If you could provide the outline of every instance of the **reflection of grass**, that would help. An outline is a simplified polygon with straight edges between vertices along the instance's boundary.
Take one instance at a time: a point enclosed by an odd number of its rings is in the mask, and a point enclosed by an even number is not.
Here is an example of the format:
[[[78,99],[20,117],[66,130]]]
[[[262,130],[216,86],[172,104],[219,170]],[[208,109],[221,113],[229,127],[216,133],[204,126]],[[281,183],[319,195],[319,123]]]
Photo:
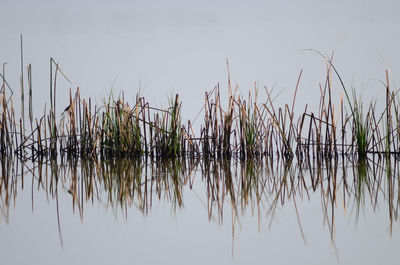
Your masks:
[[[302,236],[307,238],[302,226],[302,207],[300,202],[318,198],[313,193],[320,194],[324,224],[328,223],[330,234],[334,238],[335,220],[335,212],[342,202],[345,210],[352,203],[356,208],[356,219],[360,218],[360,212],[367,207],[377,209],[388,201],[389,217],[391,224],[397,220],[399,203],[399,179],[393,177],[393,172],[399,171],[400,163],[390,164],[388,160],[380,160],[378,164],[373,164],[366,159],[359,159],[353,168],[352,177],[347,176],[346,172],[352,165],[343,164],[343,173],[338,174],[338,163],[327,160],[322,164],[316,162],[312,164],[295,164],[278,161],[267,163],[254,159],[239,162],[235,160],[193,160],[171,159],[167,160],[125,159],[114,158],[106,161],[77,159],[61,160],[61,161],[52,160],[49,164],[37,164],[24,174],[34,174],[31,187],[38,187],[39,192],[44,191],[50,199],[58,200],[61,191],[65,190],[67,198],[71,198],[73,207],[84,219],[85,205],[103,202],[116,213],[120,209],[125,215],[129,207],[136,207],[142,214],[147,214],[158,201],[170,204],[173,210],[190,206],[183,196],[193,192],[205,207],[210,220],[218,220],[222,223],[227,213],[231,214],[233,227],[240,222],[241,217],[250,211],[257,216],[259,229],[268,215],[270,226],[275,217],[279,216],[281,207],[295,211]],[[21,176],[16,164],[11,159],[2,159],[0,164],[2,175],[0,179],[0,200],[1,212],[7,219],[10,208],[16,198]]]
[[[357,161],[357,165],[355,173],[354,171],[355,183],[355,199],[357,207],[356,210],[356,215],[358,219],[360,209],[364,208],[365,204],[365,187],[367,187],[369,191],[368,170],[368,166],[367,162],[365,158],[361,158]]]

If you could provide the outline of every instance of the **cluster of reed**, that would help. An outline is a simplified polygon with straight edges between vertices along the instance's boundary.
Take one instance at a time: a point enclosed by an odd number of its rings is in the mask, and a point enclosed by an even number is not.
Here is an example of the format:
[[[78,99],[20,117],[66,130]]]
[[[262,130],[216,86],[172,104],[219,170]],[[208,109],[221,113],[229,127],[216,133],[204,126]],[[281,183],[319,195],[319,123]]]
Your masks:
[[[182,148],[187,138],[183,138],[181,123],[181,105],[177,94],[175,99],[171,101],[171,106],[167,109],[158,109],[150,106],[143,97],[137,96],[133,108],[122,97],[117,99],[111,98],[100,107],[92,106],[91,99],[87,100],[81,98],[79,87],[74,95],[70,92],[69,105],[61,115],[59,121],[55,120],[54,106],[36,122],[29,134],[24,134],[25,129],[16,122],[13,107],[9,108],[3,91],[2,98],[3,118],[0,124],[1,137],[5,137],[1,144],[3,154],[11,154],[15,153],[21,158],[27,160],[34,160],[49,157],[63,156],[98,157],[108,158],[117,156],[121,157],[138,157],[143,155],[160,158],[176,157],[181,156]],[[14,135],[21,135],[20,139],[12,140]]]
[[[74,94],[70,91],[68,106],[62,114],[56,114],[57,73],[61,74],[69,81],[56,62],[50,58],[50,109],[39,118],[34,119],[32,111],[32,78],[31,65],[27,68],[29,92],[29,128],[25,124],[23,75],[21,71],[21,116],[17,119],[13,105],[13,92],[8,84],[3,70],[2,78],[3,83],[0,93],[0,154],[5,155],[17,154],[22,159],[32,160],[61,155],[87,157],[134,157],[147,156],[159,158],[186,157],[199,157],[209,159],[231,158],[248,159],[276,158],[306,160],[329,158],[338,158],[339,156],[364,157],[368,154],[387,155],[400,155],[400,105],[397,99],[397,91],[391,91],[388,72],[384,84],[386,92],[386,106],[383,112],[377,114],[372,103],[365,112],[362,107],[362,101],[353,93],[352,100],[341,78],[330,59],[326,58],[327,64],[327,72],[324,84],[320,84],[320,101],[318,110],[314,112],[309,111],[307,104],[300,115],[295,115],[296,98],[302,72],[300,72],[291,103],[280,107],[275,104],[270,91],[266,87],[264,100],[258,101],[259,93],[257,87],[245,97],[238,93],[238,87],[232,88],[228,69],[228,97],[227,104],[222,104],[220,88],[218,84],[211,92],[205,94],[204,106],[202,111],[204,121],[200,128],[199,137],[194,132],[192,124],[189,120],[186,127],[182,124],[181,103],[178,95],[170,99],[168,108],[162,109],[153,107],[141,96],[137,95],[135,102],[131,105],[125,101],[123,94],[118,99],[111,96],[103,105],[98,106],[80,96],[79,86]],[[339,79],[343,93],[337,108],[332,100],[333,80],[335,76]],[[349,106],[350,112],[347,112],[345,106]]]

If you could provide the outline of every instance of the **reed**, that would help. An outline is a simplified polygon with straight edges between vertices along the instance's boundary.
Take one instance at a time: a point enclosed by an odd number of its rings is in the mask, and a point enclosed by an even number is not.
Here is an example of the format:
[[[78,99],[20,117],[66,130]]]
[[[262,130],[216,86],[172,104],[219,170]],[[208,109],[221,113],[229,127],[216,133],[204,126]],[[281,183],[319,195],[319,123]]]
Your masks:
[[[295,104],[302,74],[300,70],[292,98],[281,107],[275,103],[273,92],[265,87],[265,94],[260,97],[257,85],[243,97],[240,88],[232,85],[228,66],[228,84],[226,89],[222,89],[218,83],[213,90],[205,93],[204,106],[199,113],[203,118],[198,137],[194,131],[190,120],[182,122],[182,104],[178,94],[168,100],[169,105],[165,108],[155,108],[139,93],[132,104],[126,101],[123,92],[117,98],[111,94],[99,107],[89,98],[82,98],[79,87],[74,91],[69,88],[69,100],[63,103],[68,105],[61,114],[57,114],[57,93],[65,93],[57,87],[57,78],[59,74],[70,83],[69,79],[55,60],[50,57],[50,109],[46,105],[42,116],[34,117],[33,108],[32,65],[27,66],[27,72],[29,111],[29,129],[24,126],[24,113],[22,109],[19,118],[15,113],[13,103],[13,91],[6,80],[4,67],[1,76],[3,80],[0,95],[0,146],[2,156],[11,156],[15,154],[22,160],[34,160],[54,157],[58,155],[77,156],[82,158],[147,157],[159,159],[185,157],[211,159],[227,159],[236,158],[244,160],[282,159],[289,162],[296,157],[300,161],[306,161],[354,157],[363,158],[369,155],[400,155],[399,110],[398,91],[392,91],[389,85],[389,75],[387,71],[385,84],[386,94],[386,105],[382,113],[377,113],[375,104],[370,103],[368,109],[363,110],[363,102],[353,88],[353,97],[350,103],[348,92],[337,70],[332,63],[332,58],[326,60],[326,75],[322,84],[318,87],[320,92],[318,109],[314,112],[309,110],[307,104],[301,113],[295,113]],[[337,109],[332,98],[335,76],[339,79],[343,92]],[[350,112],[346,112],[345,104],[343,99],[347,99]],[[23,95],[23,81],[20,88]],[[21,97],[21,105],[25,100]]]

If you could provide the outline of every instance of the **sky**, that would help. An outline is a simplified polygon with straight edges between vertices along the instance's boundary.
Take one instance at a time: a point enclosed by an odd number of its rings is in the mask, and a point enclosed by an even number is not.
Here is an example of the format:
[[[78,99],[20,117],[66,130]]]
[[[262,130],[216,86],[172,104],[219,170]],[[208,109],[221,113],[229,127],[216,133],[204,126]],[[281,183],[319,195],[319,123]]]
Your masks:
[[[284,91],[276,102],[282,106],[291,101],[300,70],[303,70],[296,108],[304,109],[305,104],[313,105],[308,96],[319,96],[319,84],[324,81],[326,70],[325,60],[316,54],[303,49],[315,49],[329,56],[334,52],[334,63],[348,88],[354,88],[369,99],[379,99],[382,86],[377,80],[385,80],[385,69],[390,69],[393,88],[398,82],[400,73],[400,55],[399,51],[400,21],[396,13],[400,5],[395,1],[185,1],[2,1],[2,14],[0,18],[0,32],[2,39],[0,46],[0,63],[6,63],[7,79],[18,95],[20,70],[19,35],[23,35],[25,65],[32,63],[35,107],[42,113],[43,105],[49,102],[48,92],[49,88],[49,58],[54,58],[72,81],[72,85],[60,79],[58,98],[59,102],[65,101],[70,89],[75,90],[79,85],[84,96],[93,98],[100,104],[111,92],[117,94],[123,91],[126,98],[133,100],[138,92],[146,96],[147,100],[156,106],[167,106],[169,97],[177,93],[181,96],[185,118],[193,119],[201,108],[205,92],[211,90],[220,82],[222,95],[227,94],[227,59],[233,84],[239,86],[239,92],[245,95],[256,86],[261,91],[266,88],[275,92]],[[334,97],[338,101],[343,91],[336,81]],[[65,106],[59,103],[60,110]]]

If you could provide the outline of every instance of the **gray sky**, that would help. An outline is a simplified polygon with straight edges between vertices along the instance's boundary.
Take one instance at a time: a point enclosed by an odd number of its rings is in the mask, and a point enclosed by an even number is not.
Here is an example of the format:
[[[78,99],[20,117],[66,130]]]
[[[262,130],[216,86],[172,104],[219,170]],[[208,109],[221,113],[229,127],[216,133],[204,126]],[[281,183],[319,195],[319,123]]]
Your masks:
[[[374,79],[383,79],[387,63],[392,72],[394,83],[400,75],[400,54],[398,50],[400,43],[400,19],[396,12],[400,10],[398,1],[84,1],[3,1],[0,19],[0,62],[7,62],[9,82],[15,87],[19,87],[19,33],[24,35],[25,62],[33,64],[35,88],[48,90],[48,61],[51,56],[61,63],[62,68],[74,82],[73,87],[80,85],[83,94],[101,101],[112,89],[116,92],[124,90],[127,96],[133,98],[140,87],[150,102],[165,106],[169,94],[179,93],[184,101],[183,107],[188,119],[192,118],[201,107],[201,100],[205,91],[210,90],[219,82],[225,87],[227,72],[225,60],[229,59],[233,82],[238,85],[244,94],[257,83],[259,87],[283,89],[288,94],[281,98],[282,105],[292,95],[299,71],[304,69],[298,103],[302,110],[308,98],[301,98],[302,94],[318,93],[318,83],[324,79],[324,62],[317,55],[300,50],[311,47],[330,55],[335,50],[334,61],[347,85],[374,97],[379,97],[380,91]],[[342,91],[337,87],[337,99]],[[68,91],[70,85],[66,84],[64,91]],[[60,100],[65,97],[60,90]]]

